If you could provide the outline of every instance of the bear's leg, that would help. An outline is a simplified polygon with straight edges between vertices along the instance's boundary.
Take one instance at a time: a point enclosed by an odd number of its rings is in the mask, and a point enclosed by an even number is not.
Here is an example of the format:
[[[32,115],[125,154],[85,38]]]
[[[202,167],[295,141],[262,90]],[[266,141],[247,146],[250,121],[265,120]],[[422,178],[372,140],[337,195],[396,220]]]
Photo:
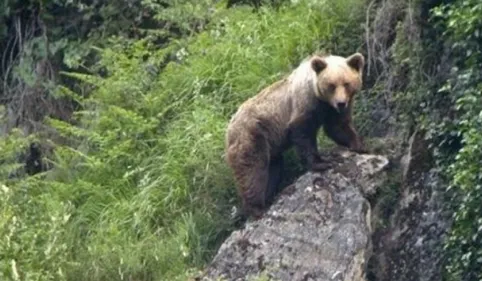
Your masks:
[[[261,216],[266,206],[266,199],[267,187],[269,179],[269,171],[267,167],[262,167],[255,165],[244,178],[239,181],[244,186],[242,189],[241,194],[244,212],[248,215],[258,218]]]
[[[326,120],[323,127],[326,134],[329,137],[339,145],[346,147],[353,151],[360,153],[364,153],[368,152],[364,146],[362,138],[358,134],[354,128],[353,123],[351,119],[351,115],[348,111],[347,113],[329,117]]]
[[[283,162],[283,156],[281,155],[277,157],[272,159],[271,160],[269,170],[269,178],[267,191],[266,198],[266,204],[270,206],[273,202],[279,190],[282,178]]]
[[[264,210],[266,203],[266,196],[269,178],[269,155],[267,141],[261,138],[254,138],[252,142],[239,144],[230,148],[228,152],[228,157],[229,163],[234,172],[235,179],[238,187],[239,194],[242,200],[243,210],[246,216],[253,216],[258,219]]]
[[[302,162],[308,169],[313,171],[322,172],[330,168],[332,166],[328,163],[323,161],[320,156],[317,147],[317,143],[316,139],[317,133],[317,129],[308,125],[301,124],[294,127],[291,138],[294,145],[297,153]],[[306,124],[311,122],[303,122]]]
[[[236,220],[238,220],[237,224],[242,223],[250,217],[257,219],[261,218],[266,208],[266,195],[269,178],[269,171],[268,166],[263,167],[259,165],[253,165],[249,167],[247,166],[241,167],[233,165],[234,174],[237,186],[238,186],[238,193],[241,199],[241,209]]]

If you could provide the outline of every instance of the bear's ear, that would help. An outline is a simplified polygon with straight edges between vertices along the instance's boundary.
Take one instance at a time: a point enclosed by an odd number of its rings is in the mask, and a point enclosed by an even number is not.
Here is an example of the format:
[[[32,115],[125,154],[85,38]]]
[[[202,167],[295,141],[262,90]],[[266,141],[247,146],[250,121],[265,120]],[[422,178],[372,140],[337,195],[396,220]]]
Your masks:
[[[361,72],[364,66],[365,61],[363,55],[360,53],[355,53],[346,59],[347,64],[352,68],[356,70],[357,72]]]
[[[326,62],[323,58],[317,57],[316,57],[312,59],[311,64],[312,69],[318,74],[322,71],[327,67],[327,63]]]

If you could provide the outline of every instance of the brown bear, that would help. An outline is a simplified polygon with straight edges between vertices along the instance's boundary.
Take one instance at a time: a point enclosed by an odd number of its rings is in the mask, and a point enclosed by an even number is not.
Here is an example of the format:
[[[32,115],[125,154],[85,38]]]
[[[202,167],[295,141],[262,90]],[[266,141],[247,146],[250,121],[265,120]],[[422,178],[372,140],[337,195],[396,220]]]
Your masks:
[[[306,59],[285,78],[274,83],[243,103],[231,119],[226,131],[226,159],[233,172],[242,202],[244,215],[259,218],[267,205],[271,204],[278,190],[283,166],[283,152],[293,145],[301,161],[311,171],[324,171],[331,166],[322,160],[318,153],[316,138],[319,128],[323,126],[325,133],[338,144],[358,153],[366,153],[362,139],[354,129],[351,114],[354,94],[362,88],[362,71],[365,63],[364,58],[359,52],[346,58],[333,55],[313,55]]]

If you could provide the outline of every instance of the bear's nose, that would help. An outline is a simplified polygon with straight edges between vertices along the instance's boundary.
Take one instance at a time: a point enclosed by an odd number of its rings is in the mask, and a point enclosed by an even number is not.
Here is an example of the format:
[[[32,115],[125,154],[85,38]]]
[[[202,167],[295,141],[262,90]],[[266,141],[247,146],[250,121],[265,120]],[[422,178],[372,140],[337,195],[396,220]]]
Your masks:
[[[346,107],[346,102],[339,102],[338,101],[337,106],[340,111],[344,111]]]

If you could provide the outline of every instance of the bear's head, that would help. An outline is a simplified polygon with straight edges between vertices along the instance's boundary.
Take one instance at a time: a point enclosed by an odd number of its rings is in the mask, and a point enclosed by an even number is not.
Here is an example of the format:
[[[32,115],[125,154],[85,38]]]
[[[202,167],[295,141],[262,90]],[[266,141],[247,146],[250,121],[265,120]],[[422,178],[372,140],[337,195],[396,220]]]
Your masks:
[[[339,112],[345,111],[349,106],[350,102],[353,98],[355,93],[361,89],[362,85],[362,73],[365,61],[363,55],[359,53],[356,53],[346,58],[332,55],[322,57],[316,56],[311,59],[311,66],[317,75],[316,84],[316,94],[319,99],[328,103]]]

